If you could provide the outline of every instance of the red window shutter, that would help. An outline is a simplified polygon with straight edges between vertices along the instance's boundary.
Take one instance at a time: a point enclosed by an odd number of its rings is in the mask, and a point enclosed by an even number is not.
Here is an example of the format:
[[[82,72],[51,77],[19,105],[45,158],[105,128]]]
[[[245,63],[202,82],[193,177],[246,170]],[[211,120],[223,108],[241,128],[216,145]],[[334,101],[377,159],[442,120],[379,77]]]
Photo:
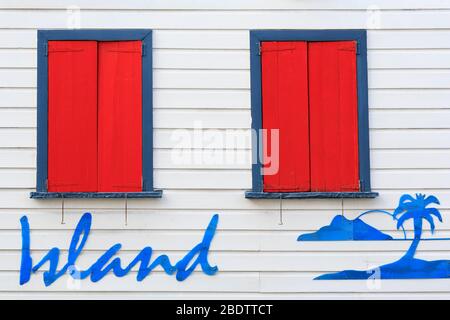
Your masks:
[[[273,163],[267,164],[268,160],[267,155],[271,155],[275,141],[270,140],[270,131],[268,135],[267,143],[263,143],[264,161],[263,168],[264,172],[263,179],[264,191],[268,192],[285,191],[310,191],[310,185],[308,102],[308,81],[307,58],[307,42],[262,42],[261,52],[262,60],[262,120],[264,129],[279,129],[279,158],[278,171],[274,174],[268,174]]]
[[[48,192],[93,192],[97,190],[97,43],[93,41],[48,41]]]
[[[308,44],[309,88],[310,120],[311,182],[311,191],[337,192],[342,191],[359,191],[358,138],[357,103],[356,54],[356,41],[340,41],[338,42],[312,42]]]
[[[98,152],[99,192],[137,192],[142,191],[142,68],[141,41],[121,41],[119,42],[99,42],[98,103]]]

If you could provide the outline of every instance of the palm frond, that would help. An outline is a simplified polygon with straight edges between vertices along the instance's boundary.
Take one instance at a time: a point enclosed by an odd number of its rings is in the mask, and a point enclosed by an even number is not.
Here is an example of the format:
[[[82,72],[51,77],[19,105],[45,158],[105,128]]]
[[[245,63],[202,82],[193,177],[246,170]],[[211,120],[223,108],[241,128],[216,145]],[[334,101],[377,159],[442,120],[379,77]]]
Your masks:
[[[393,214],[393,218],[395,219],[398,217],[396,216],[403,212],[407,210],[404,207],[400,206],[399,206],[394,210]]]
[[[394,211],[393,213],[394,217],[401,213],[410,211],[414,211],[418,209],[419,209],[419,207],[416,203],[408,202],[409,203],[402,204],[397,207]]]
[[[395,219],[397,215],[403,212],[412,210],[416,208],[417,207],[416,203],[416,199],[414,199],[411,195],[407,194],[405,194],[400,197],[399,203],[397,207],[394,211],[393,214],[393,215]]]
[[[405,194],[401,196],[399,200],[399,205],[404,204],[408,200],[410,202],[415,202],[415,200],[412,196],[408,194]]]
[[[435,227],[435,226],[432,216],[428,215],[423,215],[422,217],[426,220],[427,220],[430,225],[431,229],[431,233],[434,233]]]
[[[441,222],[443,221],[442,217],[438,209],[434,208],[428,208],[424,210],[428,215],[432,215],[436,216],[439,220]]]
[[[398,219],[397,224],[397,229],[399,229],[401,225],[402,226],[405,221],[414,217],[414,213],[412,212],[407,212],[404,214]]]
[[[431,195],[431,196],[426,197],[424,201],[424,205],[425,207],[432,203],[439,205],[440,205],[440,203],[436,196]]]

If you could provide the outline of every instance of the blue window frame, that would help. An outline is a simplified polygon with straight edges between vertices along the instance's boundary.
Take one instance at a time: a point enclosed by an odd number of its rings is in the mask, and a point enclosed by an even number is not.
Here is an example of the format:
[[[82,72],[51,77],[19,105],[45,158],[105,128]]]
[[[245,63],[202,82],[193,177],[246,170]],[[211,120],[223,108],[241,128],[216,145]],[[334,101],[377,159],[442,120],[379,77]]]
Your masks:
[[[37,65],[37,169],[36,192],[31,192],[30,197],[35,199],[56,198],[158,198],[162,196],[162,190],[153,190],[153,128],[152,65],[152,30],[144,29],[114,29],[110,30],[96,29],[85,29],[81,30],[38,30]],[[48,67],[47,49],[49,40],[81,40],[104,41],[122,41],[141,40],[143,45],[142,52],[142,156],[143,192],[47,192],[48,156]]]
[[[262,127],[262,108],[261,65],[260,46],[262,41],[357,41],[357,87],[358,121],[359,166],[360,192],[263,192],[263,185],[262,166],[260,158],[262,147],[256,135],[252,135],[254,152],[257,156],[252,165],[252,190],[245,193],[246,198],[268,198],[277,199],[284,198],[288,199],[311,198],[374,198],[379,194],[371,191],[370,178],[369,139],[368,108],[367,52],[367,51],[366,30],[250,30],[250,37],[251,94],[252,129],[257,133]]]

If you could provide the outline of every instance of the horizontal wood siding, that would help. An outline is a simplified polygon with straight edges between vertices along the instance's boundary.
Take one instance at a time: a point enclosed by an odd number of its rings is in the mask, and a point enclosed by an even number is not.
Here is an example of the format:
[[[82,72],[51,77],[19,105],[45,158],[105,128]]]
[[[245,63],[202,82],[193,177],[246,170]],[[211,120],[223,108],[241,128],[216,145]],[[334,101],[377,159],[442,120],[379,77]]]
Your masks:
[[[437,223],[437,233],[432,236],[426,223],[424,233],[427,237],[450,237],[450,5],[449,1],[335,0],[313,1],[279,0],[175,1],[43,0],[5,0],[0,2],[0,298],[60,298],[154,298],[225,298],[234,299],[257,298],[350,298],[418,298],[435,299],[450,298],[450,280],[384,281],[380,289],[370,289],[365,282],[313,281],[313,276],[346,268],[367,268],[397,259],[408,247],[410,242],[358,242],[298,243],[297,235],[320,228],[342,211],[349,219],[368,209],[392,210],[403,193],[423,192],[440,198],[443,223]],[[40,201],[29,199],[29,192],[34,191],[36,175],[36,29],[66,28],[72,20],[66,8],[74,5],[80,7],[80,28],[153,28],[154,166],[154,186],[165,190],[161,199],[128,199],[127,225],[125,223],[125,199],[66,199],[63,218],[60,199]],[[282,225],[280,224],[279,200],[250,200],[244,198],[244,191],[251,188],[251,142],[249,29],[367,29],[371,175],[373,189],[381,195],[375,199],[284,200]],[[84,267],[117,241],[123,244],[122,260],[129,261],[143,246],[151,245],[157,253],[166,253],[175,261],[198,242],[213,213],[220,213],[218,229],[211,248],[210,261],[219,266],[219,274],[210,277],[198,272],[182,284],[158,270],[142,283],[135,281],[135,272],[124,278],[107,277],[98,283],[83,281],[79,290],[70,290],[64,278],[46,288],[39,273],[25,286],[19,286],[20,246],[20,217],[26,213],[30,220],[33,255],[39,257],[55,245],[67,250],[72,232],[82,212],[93,213],[93,230],[79,265]],[[450,242],[436,240],[420,242],[418,257],[432,259],[450,259]],[[390,234],[402,237],[388,216],[374,216],[366,218]],[[405,227],[411,236],[412,225],[409,221]],[[198,136],[199,129],[206,129]]]

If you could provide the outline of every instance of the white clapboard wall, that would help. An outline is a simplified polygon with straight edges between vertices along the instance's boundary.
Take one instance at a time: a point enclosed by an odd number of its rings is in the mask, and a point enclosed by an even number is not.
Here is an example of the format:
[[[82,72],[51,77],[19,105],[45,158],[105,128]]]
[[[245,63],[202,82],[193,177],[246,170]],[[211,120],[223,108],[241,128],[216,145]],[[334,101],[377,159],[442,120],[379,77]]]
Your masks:
[[[267,298],[450,298],[450,280],[387,280],[375,287],[363,281],[312,281],[319,274],[351,268],[364,269],[398,259],[409,246],[409,242],[348,242],[300,243],[295,240],[300,233],[310,232],[329,223],[336,214],[342,213],[351,218],[368,209],[392,210],[403,193],[425,192],[436,195],[442,202],[443,223],[437,223],[437,237],[450,237],[450,0],[324,0],[320,1],[276,0],[174,0],[170,1],[118,0],[0,0],[0,298]],[[80,8],[80,28],[149,28],[154,30],[154,168],[155,187],[165,190],[161,199],[129,199],[126,222],[124,199],[66,200],[64,216],[61,210],[61,200],[29,200],[29,192],[34,190],[36,173],[36,30],[48,28],[66,28],[73,20],[68,13]],[[381,194],[377,199],[315,200],[284,200],[281,225],[279,200],[245,200],[244,191],[251,188],[249,29],[368,29],[368,61],[370,120],[371,174],[373,189]],[[23,287],[19,285],[21,236],[19,218],[25,214],[30,218],[32,255],[37,259],[54,245],[67,250],[74,226],[84,211],[93,213],[93,229],[79,265],[87,266],[114,243],[123,243],[122,258],[127,263],[143,246],[152,245],[156,254],[166,253],[175,261],[201,240],[204,229],[215,212],[220,214],[219,226],[211,248],[210,261],[221,269],[216,276],[207,276],[199,271],[182,283],[158,270],[142,282],[135,281],[136,271],[124,278],[109,276],[97,283],[85,281],[75,288],[63,277],[47,289],[42,282],[42,271]],[[450,241],[422,241],[417,256],[429,259],[450,259]],[[390,219],[381,215],[369,217],[371,221],[392,234],[401,236]],[[186,134],[192,136],[200,126],[207,132],[203,149],[190,140],[181,138]],[[236,147],[221,138],[231,130],[239,142]],[[180,162],[180,154],[193,160]],[[238,161],[216,161],[227,157]],[[202,163],[198,158],[211,160]]]

